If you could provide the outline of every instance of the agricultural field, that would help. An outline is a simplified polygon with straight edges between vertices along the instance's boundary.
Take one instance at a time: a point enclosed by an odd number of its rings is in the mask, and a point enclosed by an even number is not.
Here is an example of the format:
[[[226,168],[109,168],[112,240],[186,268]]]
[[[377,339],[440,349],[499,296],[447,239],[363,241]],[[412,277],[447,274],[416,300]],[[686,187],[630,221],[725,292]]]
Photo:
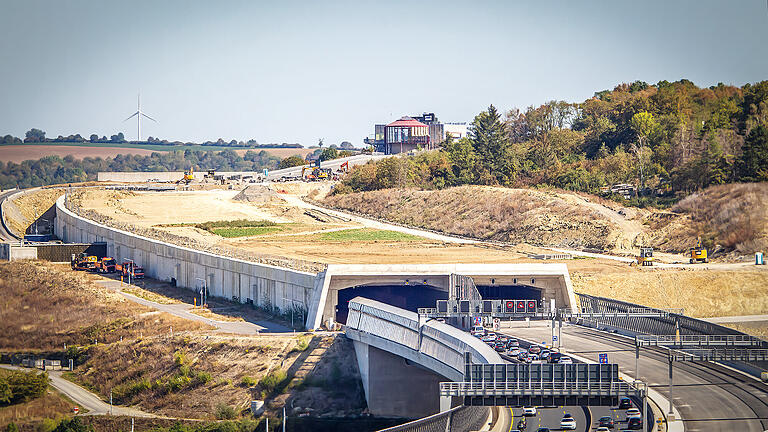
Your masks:
[[[71,155],[76,159],[81,159],[85,157],[99,157],[104,158],[113,157],[119,154],[127,154],[147,156],[154,152],[165,152],[177,150],[219,151],[226,150],[233,150],[242,157],[247,151],[259,152],[263,150],[276,157],[283,158],[295,155],[299,155],[303,158],[312,153],[315,149],[299,148],[261,148],[255,147],[251,148],[220,146],[187,145],[179,146],[121,143],[67,143],[10,144],[0,144],[0,161],[19,163],[25,160],[36,160],[42,157],[54,155],[62,157]]]

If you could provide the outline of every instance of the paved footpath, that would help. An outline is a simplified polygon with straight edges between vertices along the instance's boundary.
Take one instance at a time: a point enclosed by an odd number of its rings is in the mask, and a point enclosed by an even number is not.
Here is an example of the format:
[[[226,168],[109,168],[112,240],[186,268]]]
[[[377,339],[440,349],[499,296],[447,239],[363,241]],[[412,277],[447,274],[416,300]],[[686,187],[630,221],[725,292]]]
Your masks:
[[[216,327],[218,332],[242,335],[257,335],[261,333],[281,333],[292,332],[293,330],[282,325],[267,321],[257,321],[253,322],[245,321],[220,321],[198,315],[190,312],[193,308],[190,304],[183,303],[163,304],[141,298],[125,292],[121,290],[121,282],[108,279],[103,279],[95,282],[119,293],[128,300],[142,305],[186,319],[201,322]]]
[[[111,408],[109,403],[102,400],[99,396],[76,384],[62,377],[62,371],[48,371],[51,386],[52,386],[65,395],[84,408],[88,410],[87,415],[106,415],[110,414],[117,415],[139,417],[150,417],[163,418],[140,410],[116,405]],[[38,370],[6,365],[0,365],[0,367],[7,369],[28,371],[31,370]]]

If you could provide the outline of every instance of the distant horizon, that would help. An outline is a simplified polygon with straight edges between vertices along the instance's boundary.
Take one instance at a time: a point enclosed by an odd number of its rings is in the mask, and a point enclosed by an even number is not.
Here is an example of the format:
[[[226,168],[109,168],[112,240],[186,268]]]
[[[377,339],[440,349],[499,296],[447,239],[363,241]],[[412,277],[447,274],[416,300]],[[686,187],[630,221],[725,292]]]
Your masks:
[[[226,140],[299,143],[308,148],[323,138],[327,144],[349,141],[356,146],[373,133],[373,124],[390,122],[402,116],[433,112],[444,122],[469,122],[492,103],[503,112],[537,106],[554,99],[577,103],[622,83],[689,80],[704,88],[721,83],[737,86],[768,79],[768,11],[765,0],[726,2],[714,0],[649,1],[638,3],[557,0],[543,4],[492,1],[474,5],[456,1],[393,2],[351,1],[270,3],[229,0],[214,5],[198,1],[95,3],[85,0],[68,1],[33,0],[0,4],[0,54],[8,67],[0,69],[0,130],[19,137],[32,128],[44,129],[48,136],[90,133],[109,136],[120,131],[133,140],[135,125],[123,121],[136,110],[136,95],[140,93],[142,110],[160,122],[142,121],[142,135],[183,142]]]

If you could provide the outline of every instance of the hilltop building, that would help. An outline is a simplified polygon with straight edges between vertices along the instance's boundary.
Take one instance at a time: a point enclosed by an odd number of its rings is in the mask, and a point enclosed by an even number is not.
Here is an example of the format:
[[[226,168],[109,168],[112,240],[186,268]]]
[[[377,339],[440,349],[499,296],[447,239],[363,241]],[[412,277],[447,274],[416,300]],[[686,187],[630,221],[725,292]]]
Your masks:
[[[440,123],[434,113],[424,113],[419,116],[404,116],[392,123],[375,125],[374,137],[365,139],[366,144],[374,146],[375,150],[387,154],[395,154],[420,149],[436,149],[446,140],[446,133],[457,139],[465,137],[467,133],[467,123]]]

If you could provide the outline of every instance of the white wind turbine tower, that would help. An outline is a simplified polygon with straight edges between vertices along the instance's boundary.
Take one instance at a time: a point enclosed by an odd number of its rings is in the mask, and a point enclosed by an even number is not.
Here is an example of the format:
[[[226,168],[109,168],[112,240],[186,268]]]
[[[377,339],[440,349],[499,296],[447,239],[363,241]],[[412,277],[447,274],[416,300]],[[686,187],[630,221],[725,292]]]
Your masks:
[[[157,120],[154,119],[142,112],[140,106],[140,93],[137,100],[137,111],[126,119],[123,121],[126,121],[134,117],[137,117],[137,141],[141,141],[141,118],[142,116],[155,122],[158,123]]]

